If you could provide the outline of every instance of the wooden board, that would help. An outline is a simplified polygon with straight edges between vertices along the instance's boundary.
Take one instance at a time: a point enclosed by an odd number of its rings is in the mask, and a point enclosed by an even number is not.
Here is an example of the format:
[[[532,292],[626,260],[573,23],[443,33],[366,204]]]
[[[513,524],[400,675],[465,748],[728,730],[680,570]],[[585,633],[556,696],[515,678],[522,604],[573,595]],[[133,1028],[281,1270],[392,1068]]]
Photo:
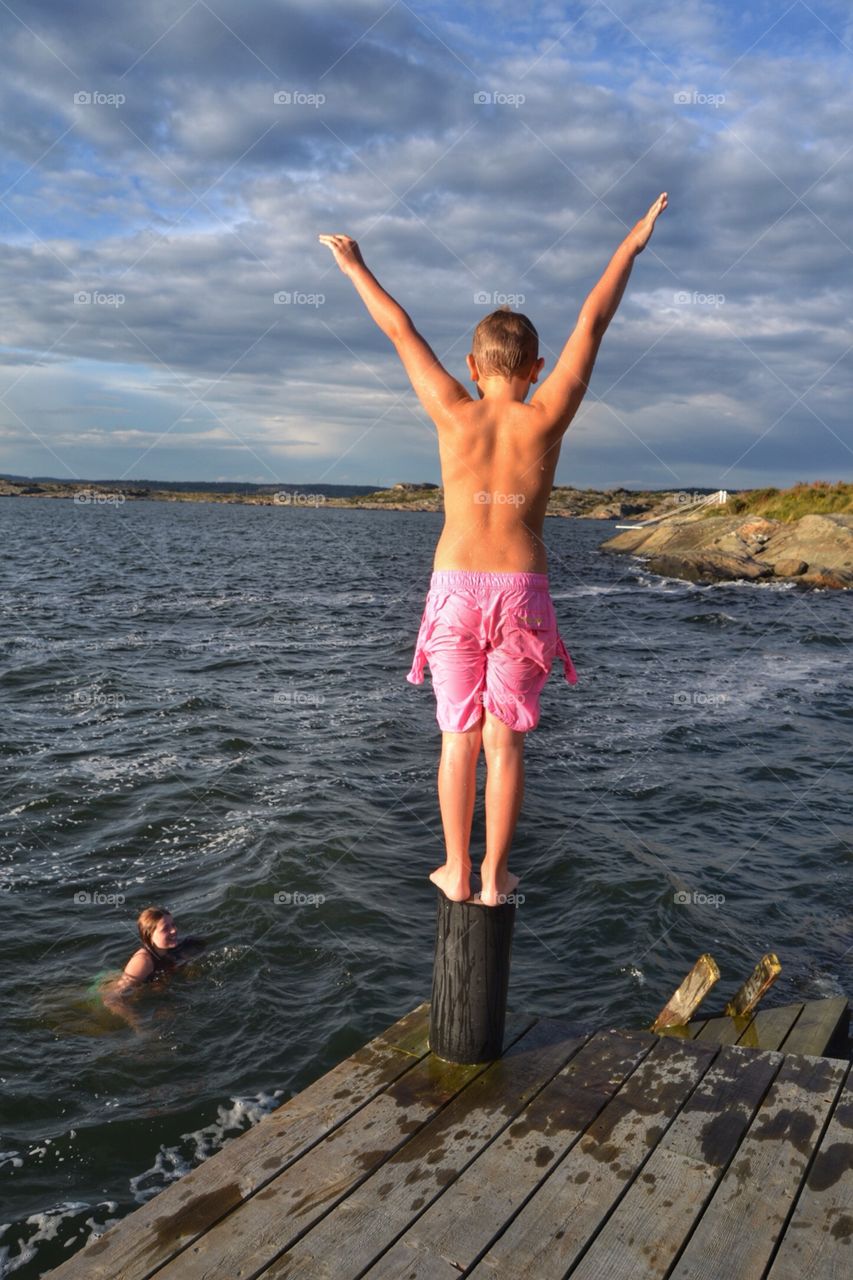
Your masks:
[[[822,1139],[767,1280],[836,1280],[848,1277],[853,1269],[853,1076],[848,1068],[845,1085]]]
[[[632,1280],[665,1277],[687,1233],[709,1199],[750,1124],[756,1110],[784,1059],[778,1054],[755,1054],[747,1049],[726,1046],[719,1053],[629,1189],[572,1274],[572,1280]]]
[[[443,1062],[431,1053],[340,1125],[242,1205],[238,1213],[211,1227],[189,1248],[156,1273],[159,1280],[209,1280],[209,1276],[236,1277],[260,1273],[411,1138],[458,1093],[484,1072],[488,1064],[461,1065]],[[509,1046],[535,1024],[535,1019],[509,1015],[506,1026]]]
[[[849,1033],[849,1003],[846,996],[837,997],[809,1003],[804,1006],[800,1015],[782,1044],[783,1051],[815,1055],[836,1054],[847,1056],[847,1037]]]
[[[302,1155],[427,1056],[429,1005],[423,1003],[235,1140],[50,1273],[59,1280],[143,1280]]]
[[[837,1096],[847,1070],[847,1064],[824,1058],[795,1055],[786,1056],[746,1135],[669,1276],[674,1280],[716,1280],[730,1276],[739,1280],[761,1280],[805,1174],[826,1117]]]
[[[853,1089],[849,1061],[788,1051],[788,1047],[846,1033],[847,1001],[838,999],[762,1011],[738,1029],[738,1045],[637,1030],[603,1029],[523,1015],[509,1015],[505,1051],[497,1062],[463,1066],[443,1062],[426,1049],[428,1009],[421,1006],[49,1275],[60,1280],[321,1280],[457,1280],[462,1273],[484,1280],[635,1280],[837,1280],[850,1274],[853,1251]]]
[[[640,1169],[719,1049],[662,1037],[583,1135],[568,1157],[556,1168],[469,1274],[483,1280],[487,1277],[535,1276],[537,1280],[562,1280]]]
[[[434,1271],[452,1280],[479,1258],[598,1115],[656,1043],[648,1033],[606,1031],[591,1037],[557,1076],[549,1082],[518,1117],[472,1162],[452,1185],[417,1218],[393,1248],[366,1273],[373,1280],[401,1280],[410,1275],[433,1276],[433,1260],[441,1258],[444,1272]]]

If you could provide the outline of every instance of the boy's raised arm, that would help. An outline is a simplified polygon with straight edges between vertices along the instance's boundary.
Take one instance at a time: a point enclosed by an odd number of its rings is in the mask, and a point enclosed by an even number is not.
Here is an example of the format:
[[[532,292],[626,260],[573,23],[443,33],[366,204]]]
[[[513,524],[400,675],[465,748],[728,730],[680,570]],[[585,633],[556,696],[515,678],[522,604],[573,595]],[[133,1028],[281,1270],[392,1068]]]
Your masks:
[[[445,416],[455,404],[472,398],[464,387],[445,370],[423,337],[419,334],[405,310],[386,292],[364,262],[357,242],[346,235],[319,235],[319,240],[330,248],[340,269],[349,277],[375,322],[394,345],[419,399],[433,418]]]
[[[663,192],[616,250],[604,273],[583,304],[576,325],[551,373],[541,384],[530,403],[543,409],[552,424],[563,432],[571,422],[588,388],[590,377],[602,338],[622,298],[635,258],[647,244],[658,216],[667,205],[667,193]]]

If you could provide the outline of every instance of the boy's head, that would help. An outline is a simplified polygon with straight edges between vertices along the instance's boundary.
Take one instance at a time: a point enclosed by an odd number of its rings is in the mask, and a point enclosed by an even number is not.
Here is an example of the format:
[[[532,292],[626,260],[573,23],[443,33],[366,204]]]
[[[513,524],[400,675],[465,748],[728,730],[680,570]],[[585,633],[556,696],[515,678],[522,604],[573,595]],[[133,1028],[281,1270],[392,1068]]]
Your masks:
[[[526,383],[535,382],[544,361],[538,358],[538,334],[531,321],[524,315],[502,308],[484,317],[474,331],[471,354],[468,359],[472,377],[477,374],[476,380],[499,377],[508,381],[518,379]]]

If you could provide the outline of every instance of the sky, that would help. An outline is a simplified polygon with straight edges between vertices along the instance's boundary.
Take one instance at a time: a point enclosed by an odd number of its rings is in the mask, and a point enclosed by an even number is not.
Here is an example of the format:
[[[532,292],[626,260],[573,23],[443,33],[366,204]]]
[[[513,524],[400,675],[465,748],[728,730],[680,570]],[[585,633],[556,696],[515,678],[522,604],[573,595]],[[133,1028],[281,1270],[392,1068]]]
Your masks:
[[[405,308],[450,372],[463,381],[473,327],[484,314],[505,303],[531,316],[548,372],[614,250],[663,189],[670,199],[602,343],[587,396],[564,440],[555,482],[585,487],[736,488],[851,478],[853,385],[853,14],[848,1],[737,4],[721,0],[592,0],[587,3],[405,3],[401,0],[148,0],[140,6],[105,0],[1,0],[0,22],[0,472],[74,479],[197,480],[383,485],[440,478],[435,434],[392,350],[317,235],[337,231],[356,237],[369,267]]]

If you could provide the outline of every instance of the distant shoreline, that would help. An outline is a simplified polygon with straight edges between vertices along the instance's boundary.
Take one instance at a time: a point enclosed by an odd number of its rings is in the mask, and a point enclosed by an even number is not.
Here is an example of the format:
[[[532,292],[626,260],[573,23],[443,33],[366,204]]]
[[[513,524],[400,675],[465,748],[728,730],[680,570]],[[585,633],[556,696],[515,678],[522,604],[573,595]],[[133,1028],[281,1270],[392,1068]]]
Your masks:
[[[126,502],[145,500],[172,502],[208,502],[245,505],[327,507],[351,509],[442,513],[443,509],[443,490],[435,484],[402,483],[388,488],[343,496],[323,492],[308,485],[276,486],[257,486],[254,492],[236,490],[170,487],[160,489],[154,484],[129,484],[118,481],[87,482],[17,478],[11,479],[0,478],[0,497],[70,500],[80,505],[122,505]],[[636,491],[623,489],[597,490],[555,485],[548,504],[547,515],[570,518],[614,519],[640,517],[666,510],[677,510],[683,503],[709,491]]]

